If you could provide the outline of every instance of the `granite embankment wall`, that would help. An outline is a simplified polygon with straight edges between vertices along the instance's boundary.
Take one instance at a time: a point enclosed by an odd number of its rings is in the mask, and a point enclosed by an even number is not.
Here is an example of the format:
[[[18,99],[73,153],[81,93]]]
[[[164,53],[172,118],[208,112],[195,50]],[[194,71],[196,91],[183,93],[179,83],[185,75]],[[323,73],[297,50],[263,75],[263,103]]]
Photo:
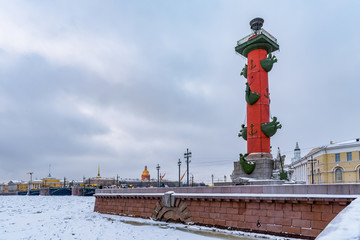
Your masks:
[[[162,221],[174,221],[219,227],[273,234],[313,239],[320,233],[335,216],[360,194],[360,184],[346,184],[342,185],[299,185],[277,186],[250,186],[183,188],[160,188],[138,189],[98,190],[96,194],[95,211],[103,213],[114,214],[156,219]],[[163,194],[169,191],[174,191],[175,193]]]
[[[0,196],[4,195],[2,196],[13,195],[18,195],[18,194],[17,190],[16,192],[2,192],[1,191]]]

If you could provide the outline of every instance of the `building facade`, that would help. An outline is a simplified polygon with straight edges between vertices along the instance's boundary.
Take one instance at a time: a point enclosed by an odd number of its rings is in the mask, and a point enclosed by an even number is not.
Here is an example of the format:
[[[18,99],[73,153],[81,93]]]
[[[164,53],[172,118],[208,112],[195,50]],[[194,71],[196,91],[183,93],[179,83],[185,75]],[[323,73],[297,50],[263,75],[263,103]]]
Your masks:
[[[12,180],[10,181],[9,181],[7,185],[8,187],[8,192],[25,191],[28,189],[28,183],[23,181]]]
[[[30,189],[40,189],[41,185],[42,187],[43,181],[41,180],[32,180],[30,183]]]
[[[292,163],[292,167],[294,170],[294,180],[304,180],[308,184],[325,184],[348,183],[360,183],[360,139],[355,139],[353,140],[335,143],[330,142],[330,144],[321,147],[315,148],[308,153],[307,155]]]
[[[61,187],[61,184],[60,179],[52,178],[50,174],[48,177],[42,179],[42,187],[48,187],[57,188]]]
[[[291,164],[291,168],[294,171],[292,176],[292,180],[296,181],[296,182],[308,184],[308,174],[307,172],[308,166],[307,166],[308,164],[306,159],[301,159]]]
[[[309,183],[315,184],[350,183],[360,183],[360,139],[356,139],[354,140],[336,143],[332,143],[326,146],[319,148],[314,151],[309,155],[308,174],[308,179]]]
[[[8,185],[4,183],[0,183],[0,193],[3,192],[8,192]]]
[[[293,172],[291,180],[301,183],[308,183],[307,162],[306,158],[301,158],[301,151],[299,147],[298,142],[296,142],[296,145],[294,151],[294,156],[291,160],[290,168]]]

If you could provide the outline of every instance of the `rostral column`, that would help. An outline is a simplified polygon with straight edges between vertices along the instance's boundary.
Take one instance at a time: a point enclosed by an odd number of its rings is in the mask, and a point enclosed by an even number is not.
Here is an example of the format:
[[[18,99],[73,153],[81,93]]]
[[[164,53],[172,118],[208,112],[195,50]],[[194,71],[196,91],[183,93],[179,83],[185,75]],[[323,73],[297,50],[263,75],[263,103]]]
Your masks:
[[[234,51],[247,58],[247,63],[241,73],[247,80],[246,85],[245,97],[247,104],[247,123],[242,125],[239,136],[247,141],[247,154],[240,155],[240,160],[234,170],[232,178],[241,177],[263,179],[270,179],[272,174],[273,166],[273,158],[270,152],[270,139],[281,126],[276,117],[273,117],[271,121],[269,112],[270,98],[268,79],[268,72],[272,69],[273,65],[278,60],[271,53],[280,49],[276,39],[262,28],[264,21],[262,18],[256,18],[249,22],[253,33],[238,41]]]

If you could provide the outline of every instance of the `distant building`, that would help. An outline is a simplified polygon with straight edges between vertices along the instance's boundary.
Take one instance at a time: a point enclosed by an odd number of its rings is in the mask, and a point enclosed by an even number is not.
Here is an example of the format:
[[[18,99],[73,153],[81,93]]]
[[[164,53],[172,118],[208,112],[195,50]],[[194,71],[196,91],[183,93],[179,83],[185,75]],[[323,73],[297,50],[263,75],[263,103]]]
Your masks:
[[[40,188],[42,185],[43,181],[41,180],[32,180],[30,183],[30,189],[40,189]]]
[[[8,192],[8,185],[7,185],[4,183],[0,183],[0,192]]]
[[[122,187],[128,187],[140,188],[145,187],[157,187],[157,180],[153,179],[150,179],[150,181],[143,181],[139,179],[120,179],[119,182],[119,186]],[[178,181],[162,180],[161,185],[168,187],[177,187],[178,185]]]
[[[42,185],[40,186],[44,187],[48,187],[57,188],[61,187],[61,184],[60,179],[57,179],[51,176],[51,165],[49,165],[49,172],[48,177],[42,179]]]
[[[307,160],[303,158],[301,158],[301,151],[299,147],[298,142],[296,142],[296,145],[294,151],[294,156],[291,161],[290,168],[291,169],[293,170],[293,173],[291,177],[291,180],[302,183],[307,183],[308,178],[307,177]]]
[[[294,156],[291,161],[292,163],[297,161],[300,160],[301,156],[301,151],[299,147],[298,142],[296,142],[296,146],[294,150]]]
[[[292,163],[291,165],[294,170],[294,180],[300,181],[304,181],[308,184],[322,184],[345,183],[356,183],[360,182],[360,142],[358,138],[353,140],[335,143],[332,142],[328,145],[312,149],[307,155]]]
[[[144,181],[150,181],[150,175],[148,169],[147,171],[147,166],[145,166],[145,168],[141,176],[141,180]]]
[[[308,167],[308,183],[318,184],[325,183],[323,184],[336,183],[356,183],[360,182],[360,138],[353,140],[335,143],[330,142],[330,144],[313,150],[312,152],[308,154],[307,158],[309,162]]]
[[[114,178],[109,178],[101,177],[100,172],[100,166],[98,166],[98,173],[96,177],[93,177],[86,180],[84,178],[84,184],[87,185],[94,186],[92,187],[97,187],[101,188],[109,186],[116,185],[116,179]]]
[[[48,177],[42,179],[42,187],[49,187],[56,188],[61,187],[61,184],[60,179],[57,179],[53,177],[52,178],[50,174]]]
[[[12,180],[8,182],[8,192],[27,191],[26,190],[28,189],[28,183],[24,182],[25,181]]]

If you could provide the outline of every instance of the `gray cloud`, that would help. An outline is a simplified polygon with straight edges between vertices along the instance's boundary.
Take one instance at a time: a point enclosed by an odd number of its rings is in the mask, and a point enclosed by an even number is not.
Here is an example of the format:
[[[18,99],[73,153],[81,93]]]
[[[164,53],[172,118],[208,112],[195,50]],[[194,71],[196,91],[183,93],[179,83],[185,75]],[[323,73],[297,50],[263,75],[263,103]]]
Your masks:
[[[357,78],[359,47],[356,40],[360,36],[348,22],[353,22],[360,5],[354,1],[346,4],[333,1],[323,3],[279,1],[275,4],[260,0],[256,7],[237,1],[195,1],[170,4],[166,1],[130,3],[111,1],[106,3],[82,1],[72,2],[55,1],[50,4],[46,3],[29,5],[25,2],[7,3],[0,12],[0,144],[1,180],[24,179],[31,169],[39,179],[47,174],[48,164],[52,164],[53,175],[60,178],[78,179],[96,175],[97,165],[101,164],[102,176],[140,177],[143,166],[148,164],[151,175],[156,176],[155,166],[158,162],[168,178],[175,180],[177,176],[177,161],[188,147],[193,153],[191,172],[199,180],[209,181],[212,173],[217,178],[229,177],[238,154],[246,152],[246,143],[236,136],[245,118],[246,106],[244,99],[245,81],[239,74],[246,60],[233,52],[236,41],[251,32],[247,23],[254,17],[261,16],[265,19],[264,28],[278,38],[281,51],[276,53],[279,61],[269,75],[271,98],[271,114],[277,116],[284,128],[272,138],[273,150],[279,146],[290,160],[296,140],[305,153],[309,148],[326,144],[329,140],[339,141],[358,137],[356,127],[359,120],[357,92],[359,85]],[[22,14],[15,14],[19,8]]]

